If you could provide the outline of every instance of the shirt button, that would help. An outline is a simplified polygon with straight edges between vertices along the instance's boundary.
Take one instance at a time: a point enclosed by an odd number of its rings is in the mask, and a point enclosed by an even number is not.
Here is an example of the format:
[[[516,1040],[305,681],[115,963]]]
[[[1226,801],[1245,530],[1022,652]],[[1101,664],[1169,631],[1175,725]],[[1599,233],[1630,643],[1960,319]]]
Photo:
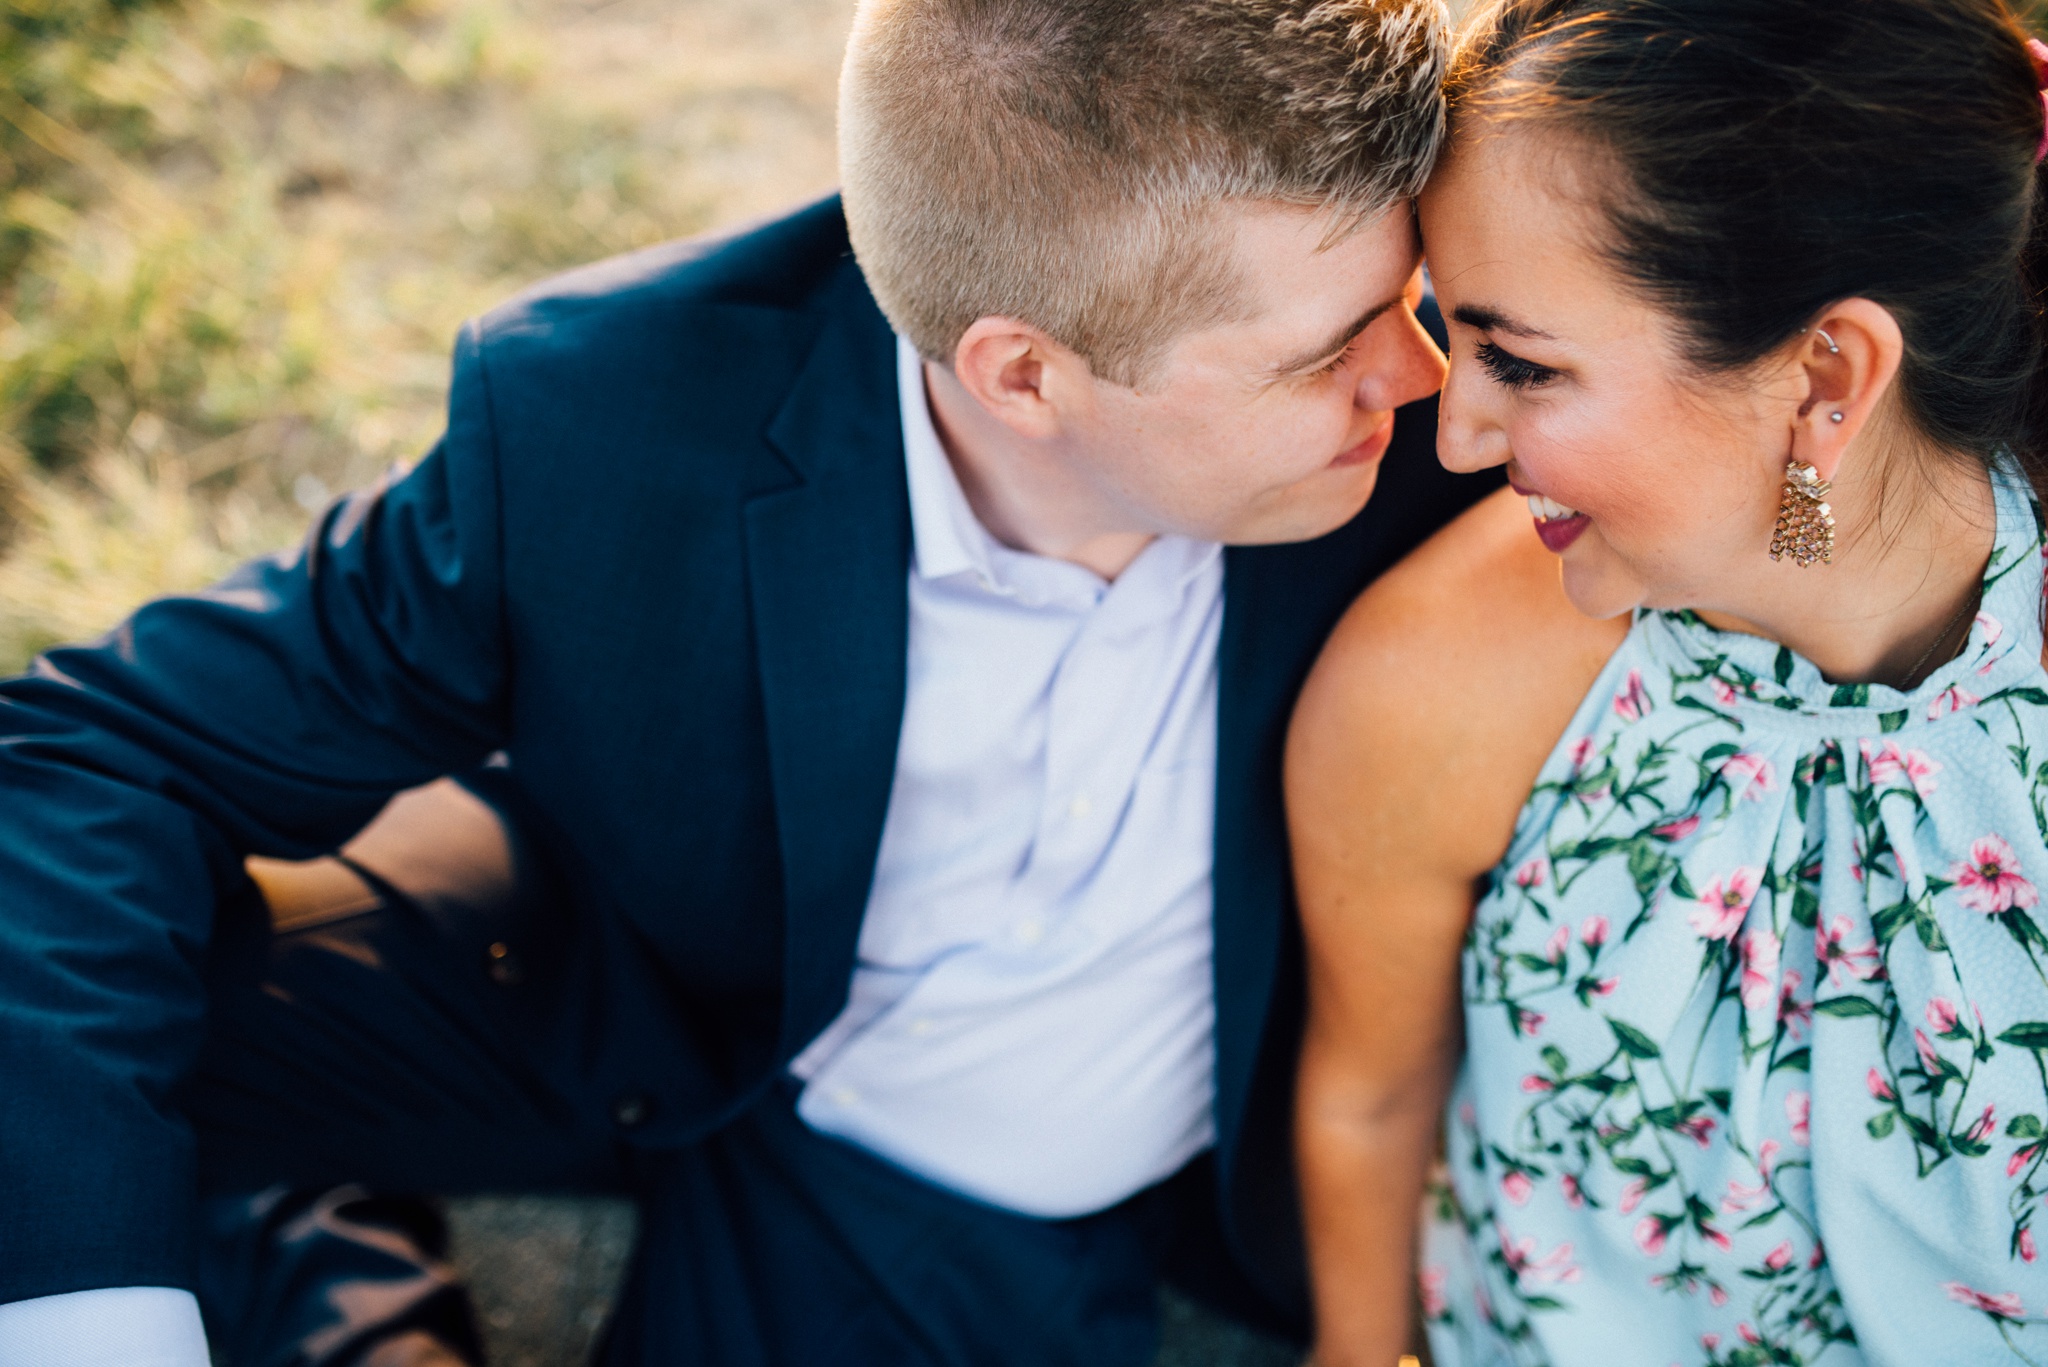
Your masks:
[[[619,1127],[629,1129],[639,1126],[647,1120],[653,1109],[652,1099],[643,1093],[627,1093],[616,1099],[612,1107],[612,1118]]]
[[[505,942],[494,942],[486,949],[486,970],[489,977],[499,985],[509,987],[519,985],[525,978],[523,965],[519,958]]]
[[[1075,796],[1071,801],[1068,810],[1070,817],[1077,819],[1084,818],[1092,813],[1092,800],[1085,794]]]
[[[1016,939],[1025,946],[1035,946],[1043,937],[1043,924],[1036,918],[1026,918],[1016,926]]]

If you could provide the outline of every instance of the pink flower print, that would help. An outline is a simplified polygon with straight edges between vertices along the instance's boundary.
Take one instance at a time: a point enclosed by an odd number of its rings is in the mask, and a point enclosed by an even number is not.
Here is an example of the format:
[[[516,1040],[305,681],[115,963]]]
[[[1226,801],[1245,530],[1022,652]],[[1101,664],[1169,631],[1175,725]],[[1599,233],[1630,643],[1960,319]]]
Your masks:
[[[1634,722],[1647,715],[1652,711],[1651,701],[1644,686],[1640,670],[1630,669],[1623,687],[1616,694],[1613,704],[1615,713],[1625,721]]]
[[[1945,1034],[1956,1029],[1959,1017],[1953,1003],[1942,997],[1935,997],[1929,1001],[1925,1013],[1929,1026],[1935,1030],[1937,1034]]]
[[[2038,900],[2035,886],[2021,874],[2016,854],[2003,838],[1991,833],[1972,843],[1969,861],[1954,863],[1949,876],[1962,890],[1959,898],[1965,907],[1988,915],[2033,907]]]
[[[1696,1116],[1678,1123],[1675,1127],[1676,1131],[1692,1139],[1703,1149],[1711,1145],[1711,1135],[1716,1123],[1710,1116]]]
[[[1941,1284],[1952,1300],[1996,1317],[2016,1320],[2025,1314],[2018,1293],[1985,1293],[1958,1282],[1948,1282]]]
[[[1549,869],[1547,861],[1543,856],[1537,856],[1527,861],[1515,870],[1512,881],[1521,888],[1528,889],[1542,886],[1547,880]]]
[[[1800,1038],[1805,1028],[1811,1024],[1813,1013],[1812,1001],[1798,999],[1797,991],[1802,979],[1797,971],[1789,971],[1784,974],[1780,997],[1779,1012],[1780,1020],[1786,1023],[1789,1032],[1794,1039]]]
[[[1596,949],[1605,943],[1610,933],[1610,925],[1606,916],[1594,915],[1585,919],[1579,928],[1580,939],[1587,947]]]
[[[1826,1260],[1825,1249],[1822,1243],[1816,1242],[1814,1249],[1808,1260],[1807,1265],[1809,1270],[1820,1268]]]
[[[1555,1085],[1553,1081],[1540,1075],[1532,1074],[1525,1077],[1521,1083],[1521,1090],[1526,1093],[1546,1093],[1554,1089]]]
[[[1660,1255],[1666,1246],[1667,1232],[1663,1219],[1652,1214],[1638,1222],[1634,1230],[1634,1239],[1643,1253],[1652,1257]]]
[[[1975,705],[1981,701],[1979,697],[1958,686],[1953,686],[1939,694],[1930,702],[1927,713],[1928,721],[1936,720]]]
[[[1738,1324],[1738,1333],[1747,1343],[1753,1346],[1760,1346],[1763,1342],[1762,1338],[1750,1324],[1744,1322]]]
[[[1942,770],[1941,764],[1919,750],[1902,750],[1896,741],[1887,741],[1875,749],[1868,739],[1860,743],[1872,786],[1887,787],[1903,776],[1921,797],[1931,796],[1936,790],[1934,776]]]
[[[1930,1075],[1940,1070],[1940,1061],[1938,1053],[1933,1044],[1922,1030],[1915,1028],[1914,1033],[1915,1047],[1923,1067]]]
[[[1981,1141],[1993,1131],[1995,1124],[1995,1104],[1987,1104],[1979,1118],[1966,1133],[1966,1138],[1970,1141]]]
[[[1690,915],[1689,924],[1703,939],[1732,941],[1747,915],[1750,905],[1761,882],[1762,869],[1753,867],[1740,867],[1723,878],[1713,879],[1699,897],[1701,908]]]
[[[1711,690],[1716,700],[1724,706],[1734,706],[1742,696],[1737,689],[1719,676],[1715,676],[1709,680]]]
[[[1703,1348],[1711,1353],[1717,1350],[1722,1340],[1719,1334],[1711,1332],[1702,1333],[1700,1340]]]
[[[1584,770],[1594,753],[1594,739],[1589,735],[1579,739],[1570,746],[1568,753],[1571,764],[1571,770],[1574,777]]]
[[[1543,1014],[1525,1009],[1518,1009],[1517,1022],[1520,1033],[1526,1036],[1534,1036],[1545,1022],[1546,1018]]]
[[[1717,1308],[1725,1306],[1729,1299],[1728,1291],[1717,1283],[1710,1285],[1708,1293],[1710,1304]]]
[[[2006,1174],[2009,1179],[2017,1176],[2019,1172],[2033,1161],[2041,1146],[2037,1143],[2022,1148],[2014,1152],[2007,1165]]]
[[[1780,1271],[1791,1264],[1794,1254],[1793,1245],[1789,1239],[1782,1242],[1767,1254],[1763,1264],[1772,1271]]]
[[[1766,1139],[1759,1145],[1758,1166],[1761,1176],[1768,1182],[1774,1168],[1777,1156],[1782,1151],[1782,1147],[1775,1139]]]
[[[1625,1184],[1621,1190],[1619,1197],[1619,1211],[1625,1215],[1633,1212],[1645,1196],[1647,1189],[1647,1179],[1638,1177]]]
[[[1418,1277],[1418,1294],[1423,1317],[1427,1320],[1436,1320],[1446,1314],[1449,1308],[1446,1293],[1447,1272],[1442,1266],[1426,1265],[1420,1269]]]
[[[1806,1090],[1790,1091],[1785,1097],[1784,1106],[1790,1126],[1790,1135],[1794,1142],[1803,1146],[1811,1146],[1810,1129],[1811,1095]]]
[[[1701,819],[1696,813],[1652,828],[1651,834],[1668,842],[1676,842],[1684,839],[1690,835],[1699,827]]]
[[[1517,1170],[1508,1172],[1502,1179],[1500,1184],[1504,1196],[1512,1203],[1518,1206],[1525,1205],[1533,1192],[1533,1183],[1527,1175]]]
[[[1561,1175],[1560,1183],[1567,1205],[1573,1210],[1582,1209],[1584,1205],[1584,1197],[1581,1185],[1571,1173]]]
[[[1731,1180],[1728,1186],[1728,1192],[1721,1202],[1722,1212],[1729,1214],[1739,1214],[1755,1209],[1762,1204],[1769,1191],[1768,1183],[1764,1182],[1753,1185],[1741,1183]]]
[[[1878,971],[1880,956],[1874,944],[1851,948],[1844,943],[1851,931],[1851,923],[1846,916],[1838,916],[1829,921],[1819,921],[1816,925],[1816,957],[1829,968],[1829,982],[1840,987],[1845,975],[1855,979],[1868,979]]]
[[[1590,994],[1596,997],[1605,997],[1611,995],[1618,986],[1618,978],[1613,977],[1598,980],[1591,985]]]
[[[1778,970],[1781,946],[1779,938],[1769,930],[1757,929],[1742,937],[1744,966],[1741,978],[1740,996],[1745,1006],[1755,1008],[1773,1004],[1777,993],[1777,985],[1773,980]]]
[[[1872,1098],[1886,1102],[1896,1100],[1896,1092],[1878,1068],[1874,1066],[1867,1071],[1866,1084]]]
[[[1504,1226],[1497,1226],[1497,1233],[1504,1258],[1510,1271],[1518,1277],[1537,1282],[1578,1282],[1582,1271],[1571,1263],[1573,1245],[1565,1242],[1539,1259],[1535,1255],[1536,1244],[1533,1236],[1515,1240]]]
[[[1543,957],[1553,965],[1563,964],[1567,954],[1571,939],[1571,927],[1564,925],[1558,925],[1546,943]]]
[[[1718,1248],[1726,1252],[1731,1246],[1731,1239],[1727,1234],[1710,1224],[1703,1222],[1698,1226],[1701,1235]]]
[[[1995,617],[1986,611],[1979,611],[1975,618],[1975,624],[1981,631],[1984,638],[1983,643],[1986,648],[1994,646],[2001,640],[2003,633],[2002,623]]]
[[[1726,759],[1719,772],[1728,782],[1733,793],[1743,800],[1760,801],[1764,793],[1776,790],[1775,771],[1767,759],[1749,752],[1740,752]]]
[[[2017,1237],[2017,1247],[2023,1262],[2031,1264],[2036,1260],[2037,1251],[2032,1229],[2030,1227],[2021,1229]]]

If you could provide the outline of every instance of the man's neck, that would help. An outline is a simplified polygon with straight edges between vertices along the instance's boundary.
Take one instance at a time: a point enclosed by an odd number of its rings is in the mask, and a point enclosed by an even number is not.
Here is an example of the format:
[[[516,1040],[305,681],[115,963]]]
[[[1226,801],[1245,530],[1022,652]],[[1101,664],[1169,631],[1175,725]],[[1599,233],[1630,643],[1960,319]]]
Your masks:
[[[1100,490],[1062,466],[1039,444],[1025,440],[986,413],[944,367],[924,362],[925,392],[939,440],[974,515],[991,537],[1013,549],[1075,564],[1114,581],[1155,538],[1152,533],[1120,529]]]

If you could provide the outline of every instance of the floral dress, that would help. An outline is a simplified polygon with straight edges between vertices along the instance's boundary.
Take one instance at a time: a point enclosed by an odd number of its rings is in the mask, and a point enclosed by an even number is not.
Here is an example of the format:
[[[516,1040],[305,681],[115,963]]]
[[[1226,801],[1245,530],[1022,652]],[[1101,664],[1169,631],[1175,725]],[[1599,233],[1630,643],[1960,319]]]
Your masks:
[[[1830,686],[1812,664],[1765,639],[1715,631],[1688,612],[1641,612],[1547,763],[1476,911],[1462,962],[1468,1055],[1447,1113],[1447,1165],[1426,1201],[1420,1295],[1438,1367],[1819,1364],[2048,1363],[2048,1216],[2048,917],[2036,881],[2048,876],[2048,676],[2040,665],[2044,543],[2034,503],[2014,476],[1996,478],[1999,529],[1968,646],[1910,695],[1879,685]]]

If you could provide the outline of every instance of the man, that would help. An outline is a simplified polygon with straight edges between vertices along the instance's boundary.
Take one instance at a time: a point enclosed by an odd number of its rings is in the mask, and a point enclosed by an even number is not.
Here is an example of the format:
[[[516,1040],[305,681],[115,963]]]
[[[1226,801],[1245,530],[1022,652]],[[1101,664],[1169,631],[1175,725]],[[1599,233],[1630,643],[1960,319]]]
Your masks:
[[[1153,1351],[1157,1261],[1225,1236],[1243,1310],[1298,1327],[1304,1295],[1285,1135],[1300,1000],[1278,789],[1279,743],[1295,690],[1324,633],[1362,584],[1482,491],[1435,468],[1429,410],[1442,359],[1416,319],[1419,251],[1409,207],[1439,140],[1443,20],[1436,0],[873,0],[858,16],[843,83],[843,197],[724,242],[659,249],[568,276],[469,326],[458,343],[447,435],[416,471],[332,509],[299,553],[256,564],[209,593],[150,604],[99,646],[54,652],[0,698],[0,1362],[202,1364],[197,1288],[218,1346],[238,1361],[423,1362],[469,1347],[435,1322],[431,1236],[346,1195],[197,1205],[197,1194],[360,1181],[388,1190],[612,1186],[639,1199],[643,1241],[606,1349],[613,1363],[1142,1364]],[[347,840],[392,793],[491,758],[480,778],[551,889],[506,918],[434,914],[393,894],[378,912],[269,940],[243,859],[310,856]],[[381,1259],[403,1273],[330,1287],[325,1256]]]

